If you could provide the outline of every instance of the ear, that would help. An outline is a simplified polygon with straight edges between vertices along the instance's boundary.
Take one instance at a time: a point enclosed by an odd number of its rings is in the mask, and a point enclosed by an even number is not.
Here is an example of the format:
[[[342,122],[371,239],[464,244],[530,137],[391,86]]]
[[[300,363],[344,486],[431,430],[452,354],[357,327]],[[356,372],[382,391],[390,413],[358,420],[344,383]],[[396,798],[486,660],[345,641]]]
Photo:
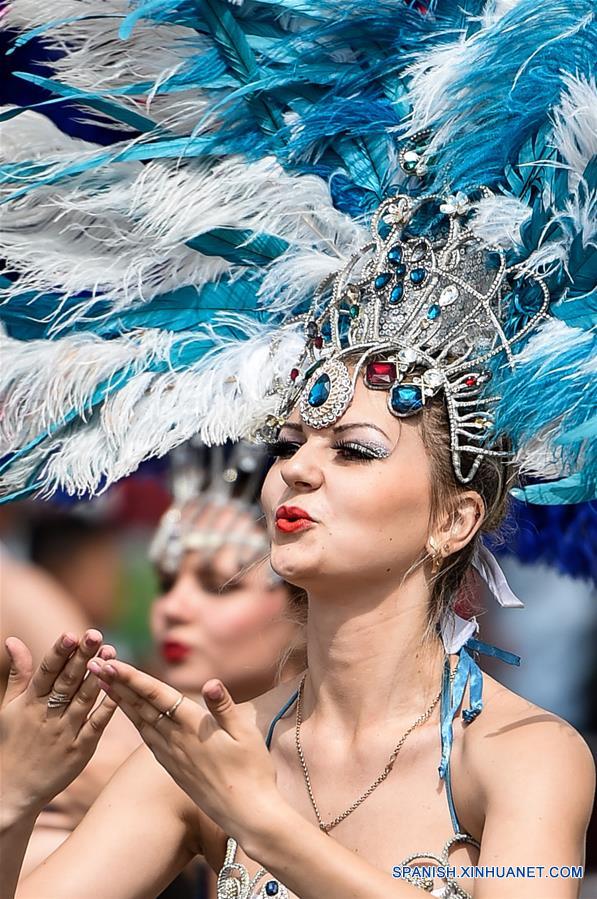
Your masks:
[[[485,504],[480,494],[475,491],[466,491],[458,495],[451,510],[440,521],[435,531],[435,544],[438,548],[438,551],[444,558],[460,550],[470,542],[481,527],[485,514]]]

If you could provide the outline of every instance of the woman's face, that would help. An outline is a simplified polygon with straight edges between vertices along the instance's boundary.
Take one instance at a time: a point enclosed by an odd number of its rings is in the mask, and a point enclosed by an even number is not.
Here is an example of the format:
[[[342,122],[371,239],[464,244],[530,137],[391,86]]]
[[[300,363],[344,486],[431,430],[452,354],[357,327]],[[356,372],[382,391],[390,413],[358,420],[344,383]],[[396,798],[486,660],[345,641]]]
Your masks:
[[[352,403],[341,418],[330,428],[314,429],[302,423],[296,407],[279,434],[280,445],[273,449],[279,457],[268,473],[261,498],[272,542],[271,559],[274,570],[291,583],[308,589],[314,585],[321,587],[323,577],[341,589],[343,584],[351,589],[360,582],[364,586],[400,579],[420,555],[428,538],[431,506],[431,474],[429,458],[422,441],[418,424],[412,419],[398,419],[387,410],[387,392],[368,389],[359,375]],[[276,522],[276,513],[281,505],[300,507],[315,521],[295,530],[289,520]]]
[[[205,681],[214,676],[221,678],[238,701],[271,688],[277,660],[295,634],[296,627],[287,617],[288,589],[283,585],[271,586],[267,563],[248,566],[242,577],[237,577],[247,551],[237,544],[227,543],[216,551],[192,550],[185,553],[178,571],[173,577],[158,571],[163,592],[154,601],[151,612],[152,633],[164,666],[163,678],[179,689],[189,692],[198,692]],[[196,521],[197,527],[209,525],[211,533],[233,528],[235,532],[260,534],[259,527],[249,515],[232,505],[213,510],[203,509],[204,522]]]

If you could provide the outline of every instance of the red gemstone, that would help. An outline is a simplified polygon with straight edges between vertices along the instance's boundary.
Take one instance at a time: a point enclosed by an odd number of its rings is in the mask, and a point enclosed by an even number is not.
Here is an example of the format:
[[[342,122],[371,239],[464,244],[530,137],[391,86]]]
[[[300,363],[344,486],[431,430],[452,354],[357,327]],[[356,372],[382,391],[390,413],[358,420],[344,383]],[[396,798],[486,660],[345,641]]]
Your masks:
[[[477,382],[477,378],[474,376],[470,376],[466,378],[465,383],[467,387],[472,387],[476,386]]]
[[[376,387],[389,387],[396,379],[396,367],[395,363],[389,362],[370,362],[366,368],[366,381],[369,386]]]
[[[293,368],[290,373],[290,378],[293,382],[299,375],[299,369],[295,368]]]
[[[320,334],[319,336],[315,337],[313,341],[315,347],[319,349],[323,346],[323,338]]]

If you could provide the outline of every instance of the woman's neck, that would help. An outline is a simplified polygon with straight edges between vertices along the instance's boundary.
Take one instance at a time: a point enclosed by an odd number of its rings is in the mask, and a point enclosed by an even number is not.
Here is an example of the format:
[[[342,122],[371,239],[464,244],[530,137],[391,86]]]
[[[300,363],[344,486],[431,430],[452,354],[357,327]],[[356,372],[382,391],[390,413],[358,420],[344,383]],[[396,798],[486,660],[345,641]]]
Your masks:
[[[328,595],[317,591],[309,591],[309,608],[307,632],[308,673],[305,681],[303,701],[304,715],[312,717],[312,726],[321,725],[348,740],[372,728],[416,718],[428,708],[440,689],[444,657],[443,645],[439,637],[423,644],[422,640],[427,621],[428,595],[423,578],[415,577],[395,588],[347,586]]]

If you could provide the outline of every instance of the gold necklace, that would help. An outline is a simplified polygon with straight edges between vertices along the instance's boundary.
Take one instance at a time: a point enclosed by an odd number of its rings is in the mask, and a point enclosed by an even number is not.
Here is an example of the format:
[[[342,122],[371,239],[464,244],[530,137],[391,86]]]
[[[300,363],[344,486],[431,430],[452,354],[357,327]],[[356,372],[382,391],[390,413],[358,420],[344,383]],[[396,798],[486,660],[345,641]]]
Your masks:
[[[403,735],[391,754],[383,771],[359,799],[354,802],[348,809],[327,824],[323,822],[313,794],[309,773],[300,741],[300,726],[302,722],[302,704],[303,688],[307,673],[306,671],[300,683],[298,692],[295,734],[295,741],[302,768],[307,789],[321,830],[327,833],[356,809],[388,776],[404,743],[411,732],[419,725],[425,722],[430,716],[441,697],[443,685],[435,699],[425,713],[418,717]],[[454,682],[455,670],[450,670],[450,685]]]

